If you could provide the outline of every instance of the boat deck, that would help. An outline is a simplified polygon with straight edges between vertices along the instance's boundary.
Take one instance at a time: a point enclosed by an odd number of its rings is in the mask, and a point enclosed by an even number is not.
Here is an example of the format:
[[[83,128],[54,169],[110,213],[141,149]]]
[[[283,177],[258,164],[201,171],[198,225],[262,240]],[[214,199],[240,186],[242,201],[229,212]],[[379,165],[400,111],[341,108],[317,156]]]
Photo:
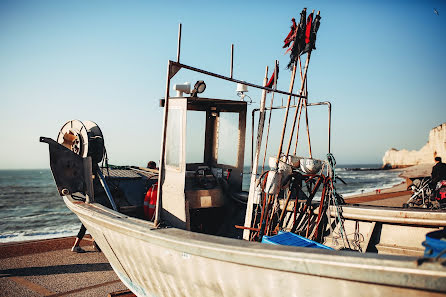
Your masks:
[[[80,254],[71,252],[71,247],[74,241],[74,237],[70,237],[24,242],[17,242],[0,244],[0,296],[102,296],[106,296],[113,292],[127,290],[125,286],[119,279],[102,253],[94,250],[91,238],[86,236],[80,245],[88,252]]]

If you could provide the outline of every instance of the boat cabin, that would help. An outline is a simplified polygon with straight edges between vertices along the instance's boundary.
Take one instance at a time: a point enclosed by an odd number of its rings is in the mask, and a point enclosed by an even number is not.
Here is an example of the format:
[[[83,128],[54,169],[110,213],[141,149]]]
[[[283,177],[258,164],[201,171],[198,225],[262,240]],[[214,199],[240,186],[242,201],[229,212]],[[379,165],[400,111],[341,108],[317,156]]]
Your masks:
[[[247,103],[243,101],[224,100],[207,98],[200,98],[192,97],[171,97],[166,101],[164,134],[165,138],[162,145],[162,160],[160,170],[159,188],[161,200],[160,205],[160,219],[172,226],[186,230],[202,231],[203,226],[209,226],[206,218],[214,218],[215,223],[226,202],[225,191],[241,192],[243,175],[245,140]]]

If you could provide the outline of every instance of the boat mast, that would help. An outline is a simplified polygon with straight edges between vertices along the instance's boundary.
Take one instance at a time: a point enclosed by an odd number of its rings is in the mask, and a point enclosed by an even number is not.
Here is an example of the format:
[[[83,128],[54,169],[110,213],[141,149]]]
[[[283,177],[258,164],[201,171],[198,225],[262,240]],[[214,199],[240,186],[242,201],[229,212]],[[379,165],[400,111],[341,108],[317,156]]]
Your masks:
[[[162,185],[164,180],[165,175],[164,171],[165,163],[165,158],[164,158],[166,147],[166,136],[167,132],[166,128],[167,124],[168,112],[170,83],[170,79],[181,69],[177,67],[173,68],[169,59],[167,67],[167,73],[165,95],[163,117],[162,136],[159,165],[160,163],[159,170],[158,185]],[[155,216],[154,223],[157,228],[160,222],[160,216],[162,205],[162,187],[160,186],[157,192],[157,198]],[[180,63],[181,41],[182,24],[179,23],[178,35],[177,54],[177,63]]]

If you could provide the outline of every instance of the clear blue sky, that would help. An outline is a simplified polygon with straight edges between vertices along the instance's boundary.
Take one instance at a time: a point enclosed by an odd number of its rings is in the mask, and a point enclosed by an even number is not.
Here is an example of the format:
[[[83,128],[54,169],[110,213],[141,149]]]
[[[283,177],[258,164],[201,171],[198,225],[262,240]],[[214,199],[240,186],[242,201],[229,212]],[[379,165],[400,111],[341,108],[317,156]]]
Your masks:
[[[225,75],[229,74],[230,44],[235,43],[234,78],[261,84],[266,66],[272,67],[275,59],[280,61],[279,89],[288,89],[290,74],[285,68],[289,58],[283,55],[282,41],[288,32],[291,17],[298,19],[302,7],[321,11],[322,21],[318,36],[317,47],[311,58],[308,87],[311,101],[331,100],[333,104],[333,152],[340,164],[380,163],[384,152],[390,148],[420,149],[425,143],[430,129],[446,121],[446,5],[443,1],[188,1],[6,1],[0,0],[0,120],[0,169],[17,168],[49,168],[48,147],[38,142],[39,136],[55,137],[63,124],[70,119],[92,120],[98,123],[104,134],[110,161],[115,164],[145,165],[147,161],[159,159],[162,112],[157,100],[164,96],[167,59],[175,60],[178,22],[183,24],[182,62]],[[309,116],[315,154],[322,157],[325,149],[325,114],[322,109]],[[209,80],[205,96],[235,99],[235,85],[222,84]],[[206,78],[185,72],[178,75],[176,83]],[[274,114],[273,125],[279,127],[283,120],[281,114]],[[250,95],[258,104],[260,93],[252,91]]]

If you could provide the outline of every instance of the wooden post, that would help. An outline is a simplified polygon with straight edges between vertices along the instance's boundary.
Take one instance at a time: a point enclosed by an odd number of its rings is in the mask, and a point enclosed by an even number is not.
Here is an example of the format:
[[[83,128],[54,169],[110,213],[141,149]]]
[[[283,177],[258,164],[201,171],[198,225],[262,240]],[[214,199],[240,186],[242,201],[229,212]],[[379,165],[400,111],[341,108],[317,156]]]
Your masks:
[[[252,170],[250,186],[244,225],[246,227],[251,227],[252,215],[256,185],[256,178],[259,158],[262,141],[265,115],[266,90],[262,90],[262,96],[260,105],[259,120],[257,135],[257,140],[256,151],[254,160],[252,164]],[[243,233],[243,239],[249,240],[250,236],[250,229],[245,229]],[[268,73],[268,67],[266,67],[265,76],[263,86],[267,85]]]
[[[308,67],[311,55],[311,51],[309,52],[308,52],[306,61],[305,66],[304,73],[302,79],[301,87],[299,93],[299,95],[302,95],[305,87],[305,84],[307,75]],[[292,140],[294,133],[294,129],[299,111],[299,108],[296,108],[293,121],[292,128],[289,140],[288,145],[286,152],[286,156],[287,154],[288,156],[292,141]],[[302,98],[298,101],[301,102]],[[307,101],[305,100],[304,100],[305,102]],[[301,106],[301,104],[298,105]],[[281,153],[280,151],[279,154]]]
[[[293,155],[296,155],[297,151],[298,138],[299,136],[300,121],[302,110],[302,106],[303,102],[301,99],[303,98],[299,98],[299,113],[297,121],[296,137],[296,141],[294,150]],[[298,58],[299,63],[299,67],[301,80],[303,80],[302,68],[300,56]],[[306,91],[305,89],[303,95],[306,95]]]
[[[298,138],[299,136],[300,121],[302,110],[302,105],[304,100],[300,100],[299,103],[299,113],[297,122],[296,137],[296,141],[294,150],[293,155],[296,155],[297,151]]]
[[[264,156],[262,166],[262,171],[264,170],[264,166],[266,158],[268,145],[268,141],[270,128],[270,124],[271,120],[274,97],[275,92],[273,91],[272,95],[271,100],[269,115],[267,130],[267,132],[265,144]],[[274,88],[277,89],[277,75],[276,71],[278,70],[278,62],[276,59],[275,63],[274,74]]]
[[[291,99],[291,95],[289,95],[288,98],[286,109],[281,137],[280,143],[277,156],[276,163],[276,168],[278,165],[279,161],[282,150],[284,137],[286,129],[287,118],[288,116]],[[290,85],[289,89],[289,93],[292,93],[292,89],[293,91],[295,77],[297,65],[296,61],[293,65],[293,69],[292,71]]]
[[[287,210],[287,206],[288,206],[292,191],[290,190],[289,189],[286,200],[285,202],[281,213],[277,224],[275,230],[277,232],[279,231],[283,221],[283,219]],[[295,207],[297,207],[297,203],[296,202]],[[300,193],[297,193],[297,197],[298,195]]]

